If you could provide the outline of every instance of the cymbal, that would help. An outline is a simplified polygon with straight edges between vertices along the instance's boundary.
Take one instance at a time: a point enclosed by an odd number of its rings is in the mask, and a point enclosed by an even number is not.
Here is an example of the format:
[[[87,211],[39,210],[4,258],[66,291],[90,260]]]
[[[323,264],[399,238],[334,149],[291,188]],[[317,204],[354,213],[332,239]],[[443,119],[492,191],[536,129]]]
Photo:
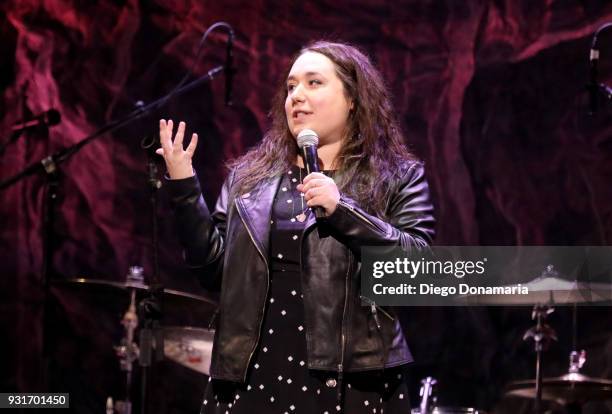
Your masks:
[[[540,277],[521,285],[529,290],[527,294],[485,294],[466,296],[468,303],[488,304],[497,305],[524,305],[547,304],[567,304],[612,301],[612,285],[603,283],[589,283],[574,281],[570,281],[555,277]]]
[[[544,378],[542,381],[542,399],[547,400],[554,401],[562,405],[577,402],[583,402],[595,400],[607,400],[612,399],[612,381],[605,379],[588,377],[579,373],[569,373],[560,377]],[[536,393],[535,380],[513,381],[507,388],[505,395],[527,398],[535,398]]]
[[[191,327],[161,327],[164,339],[164,355],[169,359],[177,363],[194,371],[207,375],[209,375],[214,334],[214,330]]]
[[[72,279],[65,279],[53,280],[53,284],[59,286],[81,286],[93,289],[98,288],[102,289],[109,288],[120,290],[136,289],[137,291],[142,292],[150,291],[150,286],[141,282],[127,281],[114,281],[99,279],[76,278]],[[203,296],[166,288],[162,289],[164,294],[163,299],[176,299],[187,302],[192,301],[215,305],[216,302],[213,299]]]

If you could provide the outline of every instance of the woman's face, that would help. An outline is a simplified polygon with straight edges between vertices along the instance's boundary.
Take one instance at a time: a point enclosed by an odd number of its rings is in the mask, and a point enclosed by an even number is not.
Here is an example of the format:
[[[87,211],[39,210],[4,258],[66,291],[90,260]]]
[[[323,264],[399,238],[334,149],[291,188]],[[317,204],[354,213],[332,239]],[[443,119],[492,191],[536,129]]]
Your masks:
[[[334,143],[342,139],[347,126],[349,112],[352,107],[352,101],[345,96],[344,88],[342,82],[336,74],[335,65],[328,57],[316,52],[305,52],[294,62],[287,79],[287,95],[285,103],[285,109],[288,126],[294,138],[304,129],[311,129],[319,135],[319,145]]]

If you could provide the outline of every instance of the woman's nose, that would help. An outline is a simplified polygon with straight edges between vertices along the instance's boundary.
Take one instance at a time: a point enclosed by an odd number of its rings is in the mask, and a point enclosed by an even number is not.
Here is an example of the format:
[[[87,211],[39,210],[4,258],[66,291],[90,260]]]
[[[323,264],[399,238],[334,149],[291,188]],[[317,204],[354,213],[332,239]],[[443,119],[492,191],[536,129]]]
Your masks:
[[[292,101],[295,102],[303,102],[304,100],[303,88],[302,88],[301,84],[297,84],[290,93]]]

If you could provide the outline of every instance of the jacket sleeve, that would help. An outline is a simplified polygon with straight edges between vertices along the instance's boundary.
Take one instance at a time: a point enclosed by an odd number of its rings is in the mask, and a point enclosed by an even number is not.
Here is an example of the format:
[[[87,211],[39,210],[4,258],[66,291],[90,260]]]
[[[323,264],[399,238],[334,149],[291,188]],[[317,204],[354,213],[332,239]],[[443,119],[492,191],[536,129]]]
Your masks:
[[[433,214],[433,206],[431,202],[428,184],[425,178],[423,164],[415,161],[399,182],[389,201],[387,209],[387,220],[384,221],[368,213],[349,197],[342,195],[335,211],[326,219],[330,226],[338,232],[351,250],[359,255],[362,246],[396,246],[408,251],[413,247],[421,247],[430,245],[433,241],[435,220]]]
[[[184,257],[189,268],[198,276],[203,287],[212,291],[220,291],[225,241],[230,182],[234,174],[230,174],[224,183],[213,213],[211,214],[203,198],[199,182],[196,176],[183,179],[166,181],[166,187],[170,195],[172,205],[174,210],[179,239],[184,249]]]

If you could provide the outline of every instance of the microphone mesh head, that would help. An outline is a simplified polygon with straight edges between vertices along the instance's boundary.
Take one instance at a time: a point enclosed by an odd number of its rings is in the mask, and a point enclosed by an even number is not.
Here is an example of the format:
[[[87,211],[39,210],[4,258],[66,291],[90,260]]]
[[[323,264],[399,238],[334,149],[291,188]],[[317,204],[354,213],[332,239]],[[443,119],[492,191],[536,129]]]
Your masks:
[[[299,148],[303,148],[305,146],[317,146],[319,141],[319,136],[312,130],[308,129],[304,129],[298,134],[297,139],[297,143]]]

